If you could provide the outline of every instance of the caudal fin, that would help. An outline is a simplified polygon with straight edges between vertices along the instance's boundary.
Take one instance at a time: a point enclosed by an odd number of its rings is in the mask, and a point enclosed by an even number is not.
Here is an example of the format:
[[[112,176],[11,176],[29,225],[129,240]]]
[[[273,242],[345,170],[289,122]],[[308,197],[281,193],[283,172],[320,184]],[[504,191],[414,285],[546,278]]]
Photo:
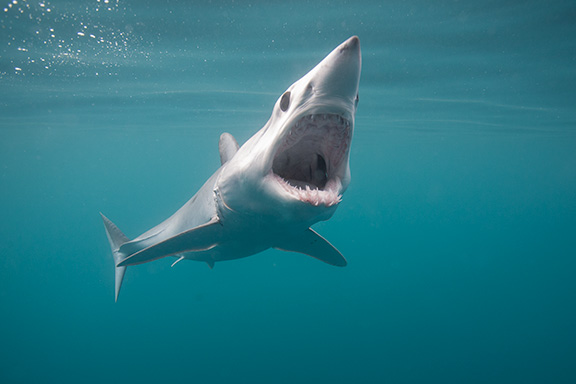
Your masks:
[[[118,251],[121,245],[131,240],[125,236],[118,228],[117,226],[101,213],[100,213],[103,220],[114,260],[115,268],[115,301],[117,301],[124,276],[127,266],[117,266],[123,258],[123,255]]]

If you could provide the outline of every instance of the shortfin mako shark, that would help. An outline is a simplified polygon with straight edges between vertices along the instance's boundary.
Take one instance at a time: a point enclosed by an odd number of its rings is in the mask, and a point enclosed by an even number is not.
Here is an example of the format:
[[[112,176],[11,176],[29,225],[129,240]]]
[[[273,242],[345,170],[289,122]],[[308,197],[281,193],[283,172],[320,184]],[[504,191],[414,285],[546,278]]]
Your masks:
[[[341,44],[308,73],[288,88],[275,103],[271,116],[265,126],[240,147],[230,133],[222,133],[219,143],[221,166],[191,199],[168,219],[131,241],[109,219],[102,215],[115,264],[115,297],[117,301],[127,267],[171,256],[176,258],[175,264],[184,259],[206,262],[212,268],[216,262],[247,257],[271,248],[301,253],[335,266],[344,266],[348,263],[339,251],[310,227],[317,222],[327,220],[333,215],[350,181],[349,156],[358,99],[358,91],[361,68],[360,39],[354,35]]]

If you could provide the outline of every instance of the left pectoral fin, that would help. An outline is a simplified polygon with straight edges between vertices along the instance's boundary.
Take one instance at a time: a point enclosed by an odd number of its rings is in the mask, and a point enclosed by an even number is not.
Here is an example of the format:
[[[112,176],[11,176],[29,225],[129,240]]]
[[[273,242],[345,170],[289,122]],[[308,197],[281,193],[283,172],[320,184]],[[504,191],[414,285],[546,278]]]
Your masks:
[[[141,250],[125,258],[118,263],[116,267],[135,265],[155,260],[161,258],[187,252],[205,251],[211,249],[217,245],[218,237],[221,227],[219,221],[216,217],[204,224],[180,233],[172,237]]]
[[[348,264],[344,257],[336,248],[320,235],[310,228],[305,231],[291,235],[282,240],[282,244],[276,244],[274,248],[281,250],[300,253],[308,255],[331,265],[344,267]]]

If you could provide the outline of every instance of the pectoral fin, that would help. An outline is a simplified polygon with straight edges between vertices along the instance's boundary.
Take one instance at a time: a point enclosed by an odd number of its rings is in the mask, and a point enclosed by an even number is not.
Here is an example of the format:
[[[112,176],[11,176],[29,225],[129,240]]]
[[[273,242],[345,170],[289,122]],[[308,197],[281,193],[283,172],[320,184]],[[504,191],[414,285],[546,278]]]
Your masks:
[[[307,229],[307,230],[285,238],[281,244],[277,244],[274,248],[281,250],[302,253],[310,256],[331,265],[343,267],[347,265],[347,261],[337,249],[319,234],[310,228]]]
[[[117,264],[118,267],[123,266],[129,266],[143,263],[185,252],[200,251],[209,250],[217,245],[221,226],[217,218],[214,218],[207,223],[185,231],[133,254],[125,258]]]

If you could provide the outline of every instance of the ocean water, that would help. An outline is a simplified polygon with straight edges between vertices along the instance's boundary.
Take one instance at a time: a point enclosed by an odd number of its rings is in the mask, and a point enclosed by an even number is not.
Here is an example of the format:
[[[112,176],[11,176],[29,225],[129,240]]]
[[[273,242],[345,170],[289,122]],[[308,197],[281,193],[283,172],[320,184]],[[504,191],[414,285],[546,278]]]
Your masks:
[[[242,1],[4,0],[0,7],[0,383],[576,383],[576,9],[572,1]],[[203,263],[183,262],[171,269],[169,259],[129,268],[119,302],[115,304],[113,262],[99,212],[106,214],[131,238],[164,220],[185,202],[219,166],[218,136],[226,130],[243,143],[265,123],[278,96],[351,34],[361,37],[363,68],[351,159],[352,183],[334,217],[313,227],[341,250],[350,264],[338,269],[302,255],[271,250],[245,259],[218,263],[212,271]]]

